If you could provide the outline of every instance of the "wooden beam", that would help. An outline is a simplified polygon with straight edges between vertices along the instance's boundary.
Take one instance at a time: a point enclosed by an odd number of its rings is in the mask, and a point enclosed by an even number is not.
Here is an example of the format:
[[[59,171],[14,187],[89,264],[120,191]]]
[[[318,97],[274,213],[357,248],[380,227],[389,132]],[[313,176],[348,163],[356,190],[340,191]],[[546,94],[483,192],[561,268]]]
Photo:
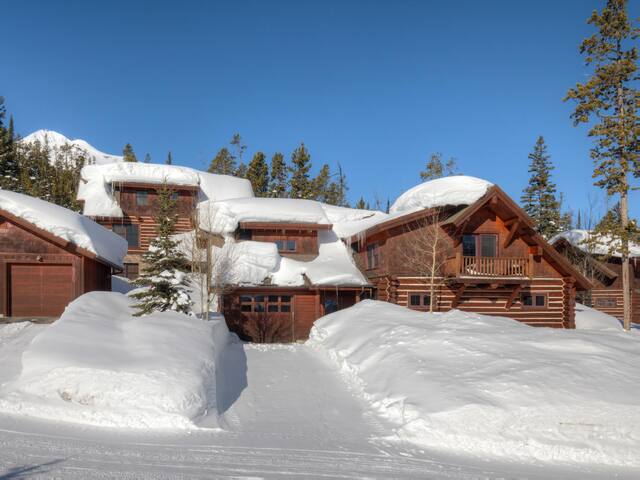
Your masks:
[[[511,294],[507,300],[505,306],[506,309],[509,310],[513,304],[516,298],[522,289],[522,284],[515,284]]]
[[[452,301],[452,308],[456,308],[458,306],[460,299],[466,288],[466,284],[461,284],[455,292],[455,295],[453,300]]]
[[[521,222],[520,219],[516,219],[516,221],[512,224],[508,234],[504,242],[503,248],[507,248],[513,241],[518,230]]]

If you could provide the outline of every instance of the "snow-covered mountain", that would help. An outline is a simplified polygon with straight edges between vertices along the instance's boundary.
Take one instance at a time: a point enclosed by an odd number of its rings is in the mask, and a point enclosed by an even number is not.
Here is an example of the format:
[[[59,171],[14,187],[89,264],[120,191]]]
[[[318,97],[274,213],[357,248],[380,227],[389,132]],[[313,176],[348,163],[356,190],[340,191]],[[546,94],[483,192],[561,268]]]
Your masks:
[[[87,155],[88,159],[99,165],[123,161],[122,156],[107,154],[98,150],[87,142],[81,139],[77,139],[71,140],[57,132],[43,129],[32,133],[22,139],[22,142],[31,143],[38,141],[43,144],[47,141],[51,150],[55,150],[67,144],[71,145],[72,147],[81,151]]]

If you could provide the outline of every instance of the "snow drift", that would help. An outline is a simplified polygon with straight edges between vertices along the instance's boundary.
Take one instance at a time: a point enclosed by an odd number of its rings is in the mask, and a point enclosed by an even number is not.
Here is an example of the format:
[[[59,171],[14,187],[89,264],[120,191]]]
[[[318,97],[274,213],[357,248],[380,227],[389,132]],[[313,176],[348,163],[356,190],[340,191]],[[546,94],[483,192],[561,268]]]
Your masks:
[[[61,319],[38,335],[22,356],[22,372],[16,380],[3,386],[0,396],[0,411],[104,427],[190,429],[206,419],[207,426],[217,426],[215,369],[217,360],[228,339],[228,331],[224,320],[206,321],[173,312],[168,312],[139,317],[132,317],[131,299],[119,293],[91,292],[80,297],[68,306]]]
[[[317,320],[308,343],[328,355],[339,364],[346,377],[379,413],[397,425],[397,434],[403,439],[428,447],[471,454],[531,458],[548,461],[570,461],[639,466],[637,447],[640,437],[640,384],[636,381],[640,366],[640,337],[635,333],[574,331],[530,327],[508,319],[456,311],[433,314],[416,312],[383,302],[366,301]]]
[[[70,242],[95,254],[99,257],[116,266],[121,266],[128,247],[125,239],[88,218],[73,211],[49,202],[23,194],[0,189],[0,208],[62,239]]]

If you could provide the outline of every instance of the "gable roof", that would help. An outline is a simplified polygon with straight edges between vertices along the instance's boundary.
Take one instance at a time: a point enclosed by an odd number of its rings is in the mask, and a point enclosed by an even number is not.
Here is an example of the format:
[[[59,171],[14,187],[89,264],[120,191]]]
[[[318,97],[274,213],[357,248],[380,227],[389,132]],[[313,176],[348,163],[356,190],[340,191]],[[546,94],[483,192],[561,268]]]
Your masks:
[[[613,280],[618,277],[618,273],[609,268],[606,264],[598,260],[592,255],[574,245],[568,240],[565,237],[557,236],[550,240],[551,245],[558,250],[559,247],[564,246],[580,253],[585,256],[590,265],[591,265],[608,279]]]
[[[563,256],[558,252],[540,235],[535,230],[533,222],[523,209],[518,205],[498,186],[490,184],[485,193],[478,198],[472,203],[457,211],[451,209],[457,205],[440,205],[434,208],[427,208],[399,216],[394,216],[365,230],[361,235],[366,237],[376,233],[413,222],[422,218],[427,218],[440,208],[454,212],[440,224],[459,227],[469,220],[479,211],[488,204],[507,222],[513,223],[518,222],[515,233],[532,246],[536,245],[541,247],[545,259],[564,275],[574,278],[579,288],[588,289],[592,287],[591,282],[583,275]]]
[[[0,214],[15,223],[31,231],[64,248],[68,248],[72,244],[77,251],[83,255],[119,269],[123,267],[123,259],[127,252],[127,243],[125,239],[84,216],[68,209],[46,201],[15,192],[0,189]]]

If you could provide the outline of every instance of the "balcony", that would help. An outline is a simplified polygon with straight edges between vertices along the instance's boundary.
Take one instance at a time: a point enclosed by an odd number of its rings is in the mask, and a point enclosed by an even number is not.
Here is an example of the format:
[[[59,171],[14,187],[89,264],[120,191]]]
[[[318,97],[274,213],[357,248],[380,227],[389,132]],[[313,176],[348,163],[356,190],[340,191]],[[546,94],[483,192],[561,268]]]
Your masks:
[[[466,256],[459,254],[452,260],[452,264],[447,270],[457,277],[514,277],[519,278],[530,277],[532,274],[532,263],[530,257],[488,257]]]

